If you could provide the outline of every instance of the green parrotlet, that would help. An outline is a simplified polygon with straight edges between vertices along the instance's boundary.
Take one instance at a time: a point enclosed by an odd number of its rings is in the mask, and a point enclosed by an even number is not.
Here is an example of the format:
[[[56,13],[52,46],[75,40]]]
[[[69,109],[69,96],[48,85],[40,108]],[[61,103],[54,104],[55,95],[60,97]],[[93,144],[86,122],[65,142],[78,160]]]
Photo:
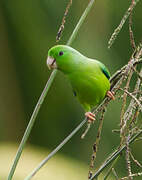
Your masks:
[[[94,59],[89,58],[81,54],[81,53],[67,45],[57,45],[53,47],[48,51],[48,53],[47,64],[50,70],[55,68],[61,71],[66,75],[70,82],[72,86],[74,94],[78,99],[81,104],[84,108],[85,112],[85,116],[87,117],[89,122],[91,122],[95,120],[95,116],[94,114],[90,112],[92,108],[98,104],[103,100],[106,95],[110,97],[112,99],[114,99],[113,93],[110,90],[110,81],[109,83],[110,74],[107,68],[101,62]]]

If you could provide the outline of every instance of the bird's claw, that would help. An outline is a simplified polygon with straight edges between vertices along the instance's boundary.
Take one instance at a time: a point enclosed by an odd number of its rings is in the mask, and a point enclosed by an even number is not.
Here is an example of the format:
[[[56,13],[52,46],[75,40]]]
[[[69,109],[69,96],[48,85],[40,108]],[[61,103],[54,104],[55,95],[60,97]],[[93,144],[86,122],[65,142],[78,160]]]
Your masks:
[[[88,119],[88,123],[91,123],[95,121],[95,114],[94,114],[91,112],[86,112],[85,115],[87,118]]]
[[[106,94],[110,99],[115,100],[114,93],[115,92],[107,91],[107,94]]]

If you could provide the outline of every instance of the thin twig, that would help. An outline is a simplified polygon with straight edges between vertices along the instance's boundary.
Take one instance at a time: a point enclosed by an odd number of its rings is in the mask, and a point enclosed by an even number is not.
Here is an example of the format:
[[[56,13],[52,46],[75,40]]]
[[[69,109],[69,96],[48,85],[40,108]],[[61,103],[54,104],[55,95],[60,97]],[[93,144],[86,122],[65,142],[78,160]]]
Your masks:
[[[142,165],[138,162],[139,161],[135,159],[131,151],[130,150],[130,155],[132,159],[135,163],[136,165],[142,168]]]
[[[140,79],[142,82],[142,77],[138,71],[137,71],[135,67],[132,67],[134,71],[134,73],[135,71],[137,75]]]
[[[129,134],[127,138],[126,136],[126,161],[128,174],[129,180],[132,180],[131,174],[132,176],[131,167],[130,154],[129,142],[129,138],[130,136]]]
[[[66,20],[66,17],[70,8],[72,4],[72,0],[69,0],[69,2],[66,8],[64,15],[62,19],[62,22],[58,31],[56,38],[56,42],[58,42],[60,39],[62,35],[64,28]]]
[[[121,79],[119,78],[123,76],[126,69],[128,65],[127,63],[126,65],[125,65],[119,70],[114,73],[110,80],[112,88],[111,86],[111,90],[114,85],[118,80],[119,79]],[[139,56],[139,58],[135,60],[132,64],[131,68],[134,68],[132,67],[138,64],[142,63],[142,60]]]
[[[130,130],[132,126],[132,124],[136,123],[136,120],[139,114],[139,108],[137,107],[135,112],[130,123],[129,128]]]
[[[139,110],[139,106],[137,105],[135,106],[135,109],[134,109],[135,112],[134,113],[131,119],[130,124],[129,124],[129,129],[132,129],[133,125],[136,124],[137,121],[137,117],[138,117],[139,113],[140,110]],[[139,99],[138,99],[141,104],[141,98],[139,97]],[[137,82],[136,85],[139,85],[137,84],[138,82],[141,82],[139,81],[140,79],[139,78]],[[140,93],[135,94],[135,96]],[[140,83],[139,83],[140,84]],[[136,86],[137,87],[137,86]]]
[[[135,100],[132,98],[130,103],[126,111],[125,110],[124,119],[124,123],[126,123],[130,118],[133,114],[133,110],[135,109]],[[139,78],[138,77],[134,90],[134,92],[139,90],[141,82]],[[136,58],[138,56],[139,58],[139,53],[135,53],[137,54]],[[142,70],[141,68],[140,75],[142,74]],[[137,94],[134,96],[137,97]],[[142,51],[140,50],[139,50],[140,52]],[[123,127],[125,127],[124,125]]]
[[[130,39],[130,43],[133,49],[136,49],[135,41],[134,40],[134,36],[132,28],[132,10],[134,9],[132,9],[135,2],[135,0],[132,0],[131,3],[131,10],[129,18],[129,33]]]
[[[112,164],[106,174],[103,180],[107,180],[107,179],[109,176],[112,170],[112,169],[115,165],[119,159],[120,156],[118,156],[112,163]]]
[[[102,164],[102,165],[92,177],[90,180],[92,180],[97,177],[98,177],[101,172],[113,161],[119,156],[122,152],[123,151],[126,149],[126,145],[124,145],[124,146],[117,150],[115,150],[109,158],[109,159],[106,160],[105,163]],[[129,140],[129,144],[133,143],[141,134],[142,136],[142,130],[140,130],[136,135]]]
[[[131,135],[133,135],[140,131],[140,130],[137,126],[129,130]]]
[[[91,126],[91,122],[88,122],[87,125],[87,127],[81,136],[81,139],[85,139],[84,138],[88,132]]]
[[[132,99],[136,102],[142,112],[142,106],[138,99],[134,96],[133,97],[132,93],[128,92],[128,91],[121,88],[118,88],[128,94]]]
[[[122,28],[127,19],[134,8],[139,1],[140,0],[136,0],[135,2],[134,0],[134,3],[130,5],[128,9],[124,15],[119,25],[114,31],[108,43],[108,48],[110,48],[114,42]]]
[[[142,137],[140,137],[135,140],[136,141],[142,141]]]
[[[134,63],[134,65],[139,64],[141,64],[142,63],[142,59],[140,57],[139,60]]]
[[[139,173],[132,174],[131,177],[142,176],[142,172],[137,172]],[[124,178],[120,178],[120,180],[128,180],[130,178],[128,177],[122,177]]]
[[[93,145],[92,150],[93,148],[93,152],[91,158],[90,164],[90,168],[88,177],[90,177],[88,179],[92,178],[91,177],[93,167],[94,169],[94,164],[96,157],[97,153],[100,140],[101,136],[102,128],[103,124],[104,116],[106,110],[105,107],[102,111],[102,114],[100,118],[100,122],[98,130],[96,139],[94,144]]]
[[[112,171],[114,176],[116,180],[119,180],[118,176],[114,168],[112,168]]]
[[[133,74],[133,72],[131,68],[129,71],[127,82],[125,88],[124,87],[125,92],[124,90],[123,101],[121,110],[120,121],[121,121],[120,124],[121,130],[120,131],[121,143],[119,144],[123,145],[125,137],[125,134],[127,121],[125,121],[124,116],[126,104],[127,98],[127,93],[125,91],[128,91],[130,82]]]
[[[94,175],[94,177],[93,175],[91,179],[93,179],[97,177],[98,177],[98,175],[102,172],[104,168],[108,166],[119,154],[120,153],[125,149],[121,148],[119,151],[119,148],[116,152],[115,150],[113,154],[112,152],[112,154],[103,164],[99,169]],[[141,50],[140,48],[137,54],[137,57],[140,57],[141,55]],[[136,90],[138,86],[139,87],[140,80],[139,82],[139,79],[137,83],[136,82],[137,85],[136,86]],[[137,136],[138,134],[138,137],[141,133],[140,134],[141,129],[136,135]],[[132,142],[130,139],[129,144]],[[125,147],[126,149],[126,146],[122,146]],[[134,63],[135,65],[135,62]],[[126,71],[126,68],[125,69]]]
[[[113,129],[112,132],[115,133],[120,134],[120,129]]]

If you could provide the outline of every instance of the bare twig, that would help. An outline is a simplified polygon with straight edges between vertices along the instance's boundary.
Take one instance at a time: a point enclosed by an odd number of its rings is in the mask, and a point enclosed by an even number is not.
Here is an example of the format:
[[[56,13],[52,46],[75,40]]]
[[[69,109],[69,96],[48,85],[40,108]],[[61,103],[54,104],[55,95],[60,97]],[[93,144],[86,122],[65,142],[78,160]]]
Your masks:
[[[135,1],[136,0],[132,0],[131,3],[131,7],[130,5],[131,9],[130,15],[129,18],[129,33],[130,39],[130,43],[133,49],[137,48],[136,47],[134,39],[134,35],[132,29],[132,12]]]
[[[112,131],[113,133],[117,133],[120,134],[120,129],[113,129]]]
[[[117,151],[116,149],[112,154],[113,155],[108,156],[110,157],[105,160],[105,161],[96,172],[93,176],[92,174],[92,178],[89,180],[92,180],[97,177],[98,177],[99,174],[113,161],[119,156],[122,152],[123,151],[126,149],[126,145],[124,145],[124,146],[119,149],[119,147]],[[140,130],[134,137],[130,138],[129,143],[130,144],[134,142],[141,134],[142,136],[142,130]]]
[[[135,163],[136,165],[142,168],[142,165],[138,162],[139,161],[135,159],[131,151],[130,150],[130,155],[132,159]]]
[[[119,180],[118,176],[114,168],[112,168],[112,171],[114,176],[116,180]]]
[[[131,177],[142,176],[142,172],[137,172],[139,173],[132,174]],[[128,180],[130,178],[128,177],[122,177],[124,178],[120,178],[120,180]]]
[[[134,71],[140,79],[142,82],[142,77],[138,71],[137,71],[135,67],[132,67]]]
[[[60,39],[63,32],[66,20],[66,17],[70,8],[72,4],[72,0],[69,0],[69,2],[67,6],[63,17],[62,22],[58,31],[56,38],[56,42],[58,42]]]
[[[124,120],[125,124],[130,118],[133,114],[133,110],[135,109],[135,100],[132,98],[130,103],[126,111],[125,112],[124,116],[125,122]],[[134,90],[134,92],[139,90],[141,81],[138,77]],[[140,76],[142,73],[142,69],[140,72]],[[136,95],[133,97],[137,97],[137,93]],[[125,126],[127,125],[123,126],[123,128],[127,127]],[[139,56],[139,53],[136,54]],[[138,111],[139,113],[139,110]],[[130,123],[131,125],[131,122]]]
[[[88,122],[87,125],[87,127],[81,136],[81,139],[85,139],[84,138],[88,132],[91,126],[91,122]]]
[[[114,42],[122,28],[127,19],[133,10],[136,5],[139,1],[140,0],[136,0],[135,2],[134,0],[134,3],[130,5],[130,6],[124,15],[119,25],[114,31],[114,32],[111,37],[108,43],[108,48],[110,48]]]
[[[127,82],[125,88],[124,88],[124,92],[125,92],[123,96],[123,102],[121,110],[120,121],[121,119],[120,126],[121,128],[120,133],[121,141],[121,145],[123,145],[125,137],[123,136],[125,136],[125,132],[126,128],[125,129],[127,122],[126,120],[125,122],[124,116],[126,103],[127,97],[127,93],[125,91],[128,91],[130,82],[133,74],[133,72],[131,68],[128,73],[129,73],[128,76]]]
[[[118,156],[112,163],[104,178],[104,180],[108,180],[107,179],[109,176],[112,170],[112,169],[115,165],[119,159],[120,156]]]
[[[142,141],[142,137],[138,137],[135,141]]]
[[[119,86],[124,78],[125,74],[127,74],[131,68],[135,65],[137,61],[141,58],[142,54],[142,48],[140,43],[140,46],[139,46],[134,54],[134,56],[132,56],[132,60],[129,61],[128,65],[126,65],[126,66],[122,68],[122,72],[121,70],[116,73],[120,77],[120,81],[119,85],[115,85],[115,88],[113,86],[114,90],[116,88],[120,89],[120,86]],[[99,169],[94,175],[93,174],[91,179],[92,179],[96,178],[105,167],[109,165],[109,163],[110,163],[117,157],[120,152],[121,154],[123,148],[125,147],[126,149],[126,145],[124,145],[123,147],[122,145],[122,149],[121,147],[119,151],[119,149],[113,153],[112,154],[103,164]],[[139,90],[140,83],[140,79],[138,79],[137,83],[136,81],[136,85],[135,89],[136,91]],[[137,101],[137,102],[140,106],[140,104],[136,99],[136,97],[133,99],[132,97],[132,102],[131,101],[130,105],[135,102]],[[114,77],[114,82],[116,78],[117,80],[117,76],[113,75],[115,76],[111,78],[113,79]],[[126,115],[129,113],[126,113],[124,115],[126,119],[127,117]],[[130,107],[133,107],[131,106],[126,110],[129,112],[128,109],[132,109]],[[132,143],[131,142],[131,138],[129,142],[128,140],[128,144]],[[136,134],[139,134],[140,130],[139,132]],[[127,93],[126,89],[125,92]],[[130,175],[132,174],[130,173],[129,173]],[[134,57],[136,58],[133,58]],[[131,170],[130,171],[131,173]]]
[[[134,179],[130,176],[132,175],[131,168],[130,154],[129,141],[130,136],[129,134],[127,138],[126,136],[126,161],[128,174],[129,180],[130,180]]]
[[[139,108],[137,106],[134,114],[131,120],[129,125],[129,129],[131,129],[134,124],[136,124],[136,120],[139,114]]]
[[[88,177],[89,177],[90,180],[91,176],[93,167],[94,169],[94,164],[96,157],[97,152],[98,150],[98,146],[100,141],[102,129],[104,117],[105,111],[105,107],[102,111],[102,114],[100,118],[100,122],[97,134],[96,140],[94,144],[93,143],[93,147],[92,150],[93,148],[93,153],[91,157],[90,168]]]
[[[142,106],[138,99],[133,95],[131,94],[133,93],[128,92],[128,91],[121,88],[118,88],[128,94],[132,99],[136,102],[142,112]]]

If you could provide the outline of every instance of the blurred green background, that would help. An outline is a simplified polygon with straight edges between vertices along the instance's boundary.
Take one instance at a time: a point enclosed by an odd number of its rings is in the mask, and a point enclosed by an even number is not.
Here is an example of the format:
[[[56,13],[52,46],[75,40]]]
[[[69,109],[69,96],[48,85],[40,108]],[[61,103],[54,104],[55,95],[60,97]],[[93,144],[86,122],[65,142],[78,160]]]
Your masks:
[[[5,149],[1,153],[2,160],[0,164],[0,177],[6,177],[16,151],[16,147],[15,143],[19,144],[36,103],[40,95],[51,72],[48,69],[46,65],[47,50],[55,44],[55,38],[63,16],[68,0],[20,0],[5,0],[1,0],[0,3],[0,96],[0,146]],[[37,118],[28,142],[29,146],[22,158],[25,174],[17,170],[14,177],[21,179],[26,175],[57,145],[81,122],[84,117],[83,109],[74,97],[69,83],[62,73],[58,72],[55,80],[48,94]],[[130,2],[121,0],[108,0],[104,1],[96,1],[94,6],[80,30],[78,35],[72,45],[76,49],[87,56],[98,59],[104,63],[109,69],[112,74],[123,65],[127,62],[132,52],[129,41],[128,25],[127,21],[115,43],[109,51],[107,48],[107,43],[113,31],[119,23]],[[59,163],[54,163],[53,173],[55,176],[58,167],[62,167],[58,174],[63,174],[66,170],[66,163],[61,159],[65,159],[73,168],[78,162],[78,171],[67,166],[72,172],[65,173],[65,176],[58,179],[68,179],[68,175],[72,179],[86,179],[88,170],[88,166],[92,150],[92,145],[95,139],[98,125],[97,121],[91,129],[84,140],[81,140],[80,137],[85,127],[80,130],[62,149],[60,152],[62,158],[58,159]],[[119,117],[121,102],[117,100],[110,104],[105,117],[101,141],[97,158],[97,166],[119,143],[119,135],[112,133],[112,129],[118,128],[119,122]],[[60,44],[65,44],[71,34],[83,11],[87,5],[88,1],[79,1],[74,1],[67,17],[64,32]],[[142,36],[142,2],[139,2],[134,11],[133,16],[133,24],[136,43],[139,42]],[[142,146],[139,141],[132,148],[134,155],[142,162],[141,152]],[[28,161],[23,161],[36,151],[39,151],[35,158],[37,162],[33,166],[27,165]],[[125,162],[121,159],[117,167],[118,173],[122,176],[125,172]],[[51,174],[48,177],[48,171],[43,172],[42,169],[37,179],[46,179],[44,178],[54,179]],[[3,163],[8,165],[4,168],[1,168]],[[138,168],[134,165],[134,171],[137,172]],[[83,176],[76,176],[79,172]],[[43,173],[46,176],[42,177]],[[12,151],[12,155],[9,153]],[[45,152],[43,157],[43,151]]]

